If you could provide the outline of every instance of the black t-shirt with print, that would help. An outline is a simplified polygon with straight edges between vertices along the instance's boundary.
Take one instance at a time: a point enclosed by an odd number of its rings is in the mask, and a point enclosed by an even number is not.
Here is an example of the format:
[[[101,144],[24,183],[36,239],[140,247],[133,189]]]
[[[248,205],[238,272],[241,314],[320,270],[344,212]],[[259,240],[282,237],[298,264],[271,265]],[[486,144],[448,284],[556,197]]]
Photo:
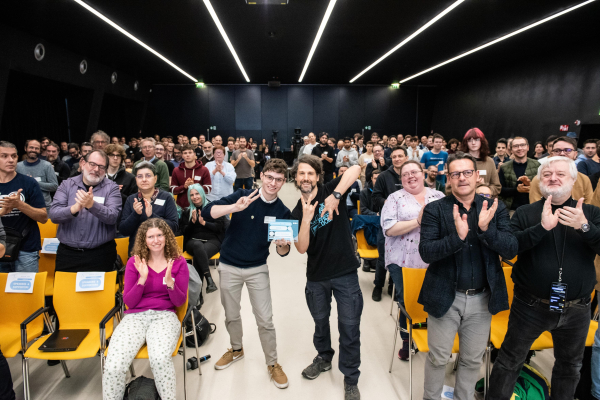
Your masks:
[[[310,227],[310,240],[307,252],[308,257],[307,264],[307,280],[312,281],[321,281],[342,276],[356,270],[360,266],[354,254],[354,250],[351,238],[351,233],[346,204],[346,198],[348,191],[341,197],[338,208],[340,215],[334,214],[332,221],[327,219],[328,213],[323,217],[319,216],[324,208],[324,201],[335,189],[342,178],[338,177],[327,184],[318,186],[318,192],[311,204],[319,203],[315,210]],[[301,198],[292,213],[292,218],[301,222],[303,217],[302,204]]]

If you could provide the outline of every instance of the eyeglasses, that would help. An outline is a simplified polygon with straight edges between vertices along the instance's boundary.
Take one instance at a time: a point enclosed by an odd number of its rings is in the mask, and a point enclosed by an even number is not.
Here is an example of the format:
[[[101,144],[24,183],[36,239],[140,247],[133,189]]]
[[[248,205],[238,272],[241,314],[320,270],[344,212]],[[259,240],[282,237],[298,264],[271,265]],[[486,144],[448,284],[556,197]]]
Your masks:
[[[479,195],[484,197],[487,198],[492,198],[492,195],[491,194],[487,194],[479,193]]]
[[[145,146],[141,148],[144,150],[153,149],[156,147],[154,146]]]
[[[477,143],[481,141],[480,138],[470,138],[466,141],[469,143]]]
[[[404,173],[402,173],[401,177],[403,178],[407,178],[411,176],[417,177],[417,176],[423,172],[424,171],[418,170],[414,170],[412,171],[408,171]]]
[[[569,155],[574,151],[576,150],[572,149],[559,149],[553,148],[552,153],[558,155],[559,155],[564,152],[565,154]]]
[[[108,157],[111,158],[120,158],[121,156],[121,155],[117,153],[118,154],[112,153],[114,154],[109,154]]]
[[[97,168],[101,171],[106,171],[106,166],[102,165],[99,165],[93,162],[87,162],[87,166],[88,164],[91,169],[93,169]]]
[[[513,142],[512,147],[513,149],[524,148],[528,146],[529,145],[525,143],[521,144],[514,144]]]
[[[107,141],[101,140],[97,140],[92,142],[95,144],[103,144],[107,143]]]
[[[278,184],[282,184],[284,182],[284,178],[276,178],[271,175],[264,175],[264,179],[266,183],[270,183],[274,181]]]
[[[459,179],[461,174],[466,178],[470,178],[474,173],[476,171],[472,170],[466,170],[462,171],[458,171],[450,173],[450,178],[455,180]]]
[[[142,174],[140,174],[136,175],[136,179],[141,180],[143,180],[145,178],[148,180],[152,179],[155,176],[149,173],[144,175]]]

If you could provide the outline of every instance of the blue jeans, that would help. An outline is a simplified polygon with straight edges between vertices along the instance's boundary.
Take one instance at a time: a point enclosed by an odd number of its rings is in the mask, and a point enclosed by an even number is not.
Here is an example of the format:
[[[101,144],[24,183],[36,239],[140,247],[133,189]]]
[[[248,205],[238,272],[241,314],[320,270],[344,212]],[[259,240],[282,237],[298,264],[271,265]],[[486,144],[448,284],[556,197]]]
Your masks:
[[[247,178],[239,178],[235,179],[234,187],[234,191],[236,191],[243,188],[248,189],[252,189],[253,185],[253,179],[254,178],[251,177]]]
[[[326,361],[331,361],[335,352],[331,346],[330,324],[329,320],[331,308],[332,292],[336,299],[338,311],[338,328],[340,336],[340,344],[339,369],[344,374],[346,383],[350,385],[357,385],[360,374],[359,368],[360,364],[360,321],[363,308],[363,298],[356,271],[340,277],[318,282],[307,281],[305,292],[307,304],[315,323],[315,330],[313,341],[319,356]]]
[[[557,313],[549,311],[548,305],[543,304],[515,286],[514,298],[510,312],[507,333],[496,360],[491,374],[488,395],[488,400],[505,399],[510,399],[513,393],[513,388],[533,342],[545,331],[550,331],[555,345],[554,350],[555,362],[552,372],[551,384],[552,392],[552,400],[572,400],[579,380],[586,340],[590,322],[590,302],[577,304],[564,309],[564,313]]]
[[[389,264],[388,268],[391,278],[395,286],[396,296],[394,301],[401,303],[404,307],[403,290],[403,281],[402,268],[396,264]],[[405,316],[401,312],[400,317],[400,327],[406,329],[407,329],[407,320]],[[401,339],[408,339],[408,333],[400,331]]]
[[[30,252],[19,251],[19,256],[17,260],[12,262],[0,262],[0,273],[19,272],[38,272],[39,262],[39,258],[38,251]]]
[[[594,343],[592,347],[591,368],[591,375],[592,383],[591,394],[596,398],[600,398],[600,329],[597,329],[595,336]]]

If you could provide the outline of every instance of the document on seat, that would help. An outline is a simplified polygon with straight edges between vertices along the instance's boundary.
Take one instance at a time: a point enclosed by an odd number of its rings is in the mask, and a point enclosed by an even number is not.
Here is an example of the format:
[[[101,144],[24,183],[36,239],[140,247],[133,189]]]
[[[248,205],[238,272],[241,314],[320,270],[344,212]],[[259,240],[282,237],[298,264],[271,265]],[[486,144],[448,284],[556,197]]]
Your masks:
[[[268,230],[268,241],[283,239],[296,242],[298,241],[298,221],[294,220],[289,220],[277,219],[273,221],[269,221]]]
[[[50,254],[55,254],[57,253],[57,249],[60,242],[57,238],[44,238],[43,242],[42,249],[39,253]]]
[[[5,291],[7,293],[33,293],[33,291],[36,273],[30,272],[32,273],[17,272],[8,273]]]
[[[77,272],[76,281],[76,292],[96,291],[100,291],[104,290],[105,278],[105,272]]]

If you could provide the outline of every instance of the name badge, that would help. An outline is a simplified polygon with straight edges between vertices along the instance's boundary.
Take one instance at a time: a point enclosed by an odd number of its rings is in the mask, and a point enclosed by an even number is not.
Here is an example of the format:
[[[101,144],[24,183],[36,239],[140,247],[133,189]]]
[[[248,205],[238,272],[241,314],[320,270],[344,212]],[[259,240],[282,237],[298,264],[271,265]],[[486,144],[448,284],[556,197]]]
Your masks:
[[[326,151],[324,152],[323,153],[323,154],[328,155],[328,152]]]
[[[487,170],[478,170],[480,176],[486,176],[487,174]]]
[[[155,205],[162,206],[165,204],[165,200],[163,199],[156,199],[154,203]]]
[[[199,181],[201,180],[201,176],[196,176],[195,175],[194,180]]]
[[[276,221],[276,217],[272,216],[265,216],[264,219],[264,223],[267,224],[271,222],[275,222]]]
[[[35,177],[34,179],[39,182],[43,181],[42,180],[41,177]]]
[[[94,196],[93,198],[94,202],[96,202],[100,204],[104,204],[105,200],[105,197]]]
[[[163,285],[166,285],[166,277],[163,277]],[[172,277],[173,281],[174,283],[175,281],[174,277],[173,279]]]
[[[354,193],[356,192],[356,189],[351,189],[351,192]]]
[[[55,172],[55,175],[58,176],[59,174],[59,172]]]

